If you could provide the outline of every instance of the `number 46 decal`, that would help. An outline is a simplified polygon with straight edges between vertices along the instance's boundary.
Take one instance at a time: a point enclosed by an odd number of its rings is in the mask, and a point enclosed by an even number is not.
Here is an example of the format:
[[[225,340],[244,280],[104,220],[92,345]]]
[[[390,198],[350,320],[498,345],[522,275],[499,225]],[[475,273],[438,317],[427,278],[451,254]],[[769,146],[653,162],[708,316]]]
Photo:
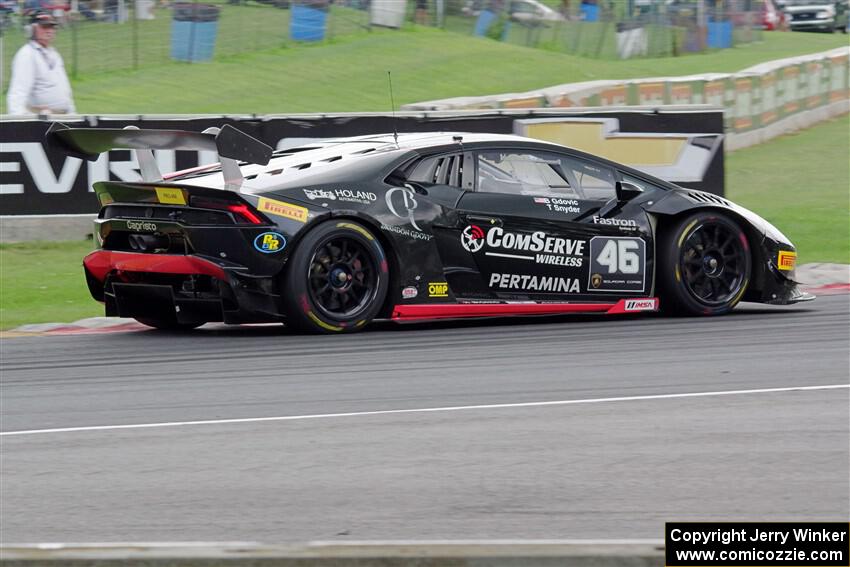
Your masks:
[[[645,270],[645,243],[642,239],[633,237],[600,237],[592,237],[590,244],[590,273],[588,289],[592,291],[640,292],[644,290]]]

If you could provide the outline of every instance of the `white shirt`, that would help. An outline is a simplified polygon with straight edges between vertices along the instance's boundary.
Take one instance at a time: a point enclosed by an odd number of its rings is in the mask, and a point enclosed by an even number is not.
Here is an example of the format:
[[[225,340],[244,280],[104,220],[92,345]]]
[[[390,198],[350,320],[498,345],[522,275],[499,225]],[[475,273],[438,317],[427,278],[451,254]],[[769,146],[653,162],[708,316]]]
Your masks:
[[[7,95],[7,113],[12,114],[35,114],[46,108],[53,112],[75,114],[76,111],[72,97],[72,92],[61,55],[52,47],[44,47],[35,41],[30,41],[18,50],[13,59],[12,63],[10,83]]]

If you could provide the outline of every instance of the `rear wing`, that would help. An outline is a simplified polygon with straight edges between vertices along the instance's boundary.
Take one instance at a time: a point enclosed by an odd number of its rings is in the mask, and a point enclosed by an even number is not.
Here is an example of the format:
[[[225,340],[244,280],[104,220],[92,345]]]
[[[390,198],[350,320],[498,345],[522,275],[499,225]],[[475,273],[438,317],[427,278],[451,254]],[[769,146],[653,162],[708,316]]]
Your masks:
[[[55,121],[46,133],[46,141],[48,146],[70,156],[93,161],[102,153],[114,149],[135,149],[144,182],[155,182],[163,179],[152,153],[153,149],[216,151],[221,164],[226,189],[238,192],[244,180],[237,161],[266,165],[270,161],[273,151],[271,147],[230,125],[225,125],[221,128],[209,128],[201,133],[179,130],[141,130],[134,126],[128,126],[123,129],[71,128]]]

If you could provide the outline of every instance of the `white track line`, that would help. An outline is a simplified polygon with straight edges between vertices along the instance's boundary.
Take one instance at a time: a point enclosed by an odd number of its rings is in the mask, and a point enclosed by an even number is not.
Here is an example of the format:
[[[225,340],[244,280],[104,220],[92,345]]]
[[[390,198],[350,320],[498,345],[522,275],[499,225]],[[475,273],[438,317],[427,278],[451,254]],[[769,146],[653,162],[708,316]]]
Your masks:
[[[323,414],[208,420],[117,425],[93,426],[0,432],[0,436],[11,436],[92,431],[156,428],[199,425],[210,425],[286,421],[402,414],[472,410],[559,406],[629,401],[690,398],[802,391],[841,389],[850,389],[850,384],[835,384],[830,385],[757,389],[634,396],[552,401],[459,406],[369,411]]]

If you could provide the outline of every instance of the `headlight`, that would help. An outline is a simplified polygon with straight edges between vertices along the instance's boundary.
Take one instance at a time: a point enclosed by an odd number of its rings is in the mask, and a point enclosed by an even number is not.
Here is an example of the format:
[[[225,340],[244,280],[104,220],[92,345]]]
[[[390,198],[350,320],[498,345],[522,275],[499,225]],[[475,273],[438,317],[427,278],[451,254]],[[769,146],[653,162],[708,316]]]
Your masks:
[[[831,17],[834,15],[834,8],[832,7],[827,7],[827,8],[817,13],[816,16],[819,19],[823,19]]]

